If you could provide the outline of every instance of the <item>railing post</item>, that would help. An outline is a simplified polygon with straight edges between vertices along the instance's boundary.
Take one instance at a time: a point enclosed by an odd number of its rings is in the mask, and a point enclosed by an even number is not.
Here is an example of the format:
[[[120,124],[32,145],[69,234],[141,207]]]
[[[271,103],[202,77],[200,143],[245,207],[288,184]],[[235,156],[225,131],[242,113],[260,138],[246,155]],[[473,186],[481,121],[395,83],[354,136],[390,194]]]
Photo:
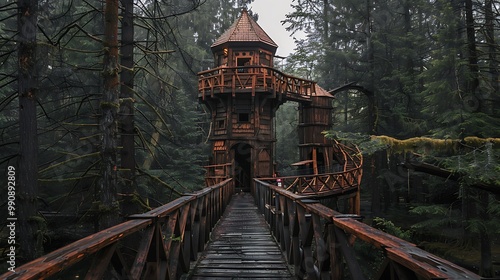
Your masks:
[[[301,272],[305,272],[307,276],[307,279],[317,279],[315,268],[315,262],[312,250],[313,230],[311,218],[311,214],[307,212],[307,211],[302,204],[308,204],[317,203],[318,201],[310,199],[302,199],[300,204],[297,202],[297,215],[300,229],[299,232],[299,237],[302,249],[302,258],[301,262],[303,265]]]
[[[280,203],[280,195],[279,193],[275,193],[274,198],[274,228],[273,232],[277,242],[281,244],[282,232],[282,227],[283,229],[282,223],[282,219]]]
[[[235,72],[232,76],[231,91],[233,97],[235,96],[236,82],[236,78],[237,72]]]
[[[252,73],[251,76],[252,74],[252,97],[256,96],[255,95],[256,83],[257,74]]]
[[[226,71],[225,69],[221,69],[220,72],[220,92],[223,93],[224,93],[225,83],[225,71]]]
[[[299,234],[300,228],[298,223],[297,210],[297,204],[295,201],[291,201],[288,205],[288,209],[290,225],[290,245],[288,253],[289,264],[293,264],[295,271],[295,275],[300,277],[300,266],[301,262],[300,249],[300,243]]]
[[[327,223],[327,230],[328,236],[327,240],[329,248],[330,260],[330,267],[331,271],[330,272],[331,280],[343,279],[343,269],[342,256],[337,244],[337,239],[335,235],[335,225],[332,223]]]

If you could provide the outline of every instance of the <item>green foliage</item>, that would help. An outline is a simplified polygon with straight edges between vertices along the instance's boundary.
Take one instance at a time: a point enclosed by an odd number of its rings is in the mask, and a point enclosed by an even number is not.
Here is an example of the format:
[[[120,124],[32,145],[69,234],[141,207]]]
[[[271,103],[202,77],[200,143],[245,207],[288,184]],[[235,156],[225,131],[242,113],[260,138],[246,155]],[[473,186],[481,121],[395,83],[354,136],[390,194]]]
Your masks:
[[[420,215],[442,216],[446,216],[446,215],[450,214],[450,209],[447,207],[443,205],[434,205],[426,206],[420,205],[422,206],[416,206],[412,208],[409,212],[413,214]]]
[[[281,171],[282,175],[286,175],[288,171],[291,171],[290,164],[297,162],[299,159],[298,151],[297,147],[299,142],[297,133],[298,117],[297,105],[289,102],[281,106],[276,113],[276,154],[275,160],[278,165],[277,169]]]
[[[334,139],[338,141],[350,143],[357,145],[358,147],[364,155],[373,155],[375,152],[388,149],[390,147],[386,143],[376,140],[372,140],[372,138],[368,135],[360,133],[349,132],[335,131],[324,131],[325,137]]]
[[[411,228],[413,230],[418,234],[428,235],[429,234],[436,230],[440,232],[447,228],[452,227],[458,227],[461,225],[460,221],[461,219],[459,211],[453,209],[447,205],[440,205],[434,204],[432,205],[421,205],[413,206],[409,211],[410,214],[417,215],[420,221],[412,225]],[[435,236],[439,236],[438,232]]]
[[[404,230],[399,227],[398,227],[391,221],[379,217],[375,217],[372,224],[373,226],[374,227],[392,235],[398,237],[407,241],[411,241],[412,234],[411,230]]]

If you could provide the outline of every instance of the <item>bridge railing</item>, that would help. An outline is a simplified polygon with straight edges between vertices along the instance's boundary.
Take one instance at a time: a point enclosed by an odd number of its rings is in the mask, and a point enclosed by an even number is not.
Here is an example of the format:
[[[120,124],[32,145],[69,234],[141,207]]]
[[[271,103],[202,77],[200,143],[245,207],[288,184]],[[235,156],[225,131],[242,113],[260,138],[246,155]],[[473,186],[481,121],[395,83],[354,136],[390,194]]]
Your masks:
[[[355,167],[345,171],[333,172],[318,174],[300,175],[279,177],[259,178],[262,181],[277,185],[280,183],[283,188],[293,193],[306,196],[323,196],[340,195],[346,193],[356,192],[360,184],[362,173],[362,167]]]
[[[212,97],[214,93],[230,93],[234,95],[240,90],[250,90],[254,96],[256,91],[268,91],[274,94],[286,95],[290,98],[299,100],[309,98],[315,91],[315,82],[288,75],[285,74],[271,67],[257,65],[255,66],[219,67],[198,73],[199,79],[199,87],[200,97],[203,99],[208,95]]]
[[[279,177],[259,178],[259,180],[269,183],[273,185],[278,185],[291,192],[299,195],[321,197],[345,195],[355,193],[359,193],[359,187],[361,183],[363,168],[363,158],[359,149],[355,146],[349,146],[338,143],[335,144],[336,153],[341,156],[342,164],[338,165],[338,168],[324,167],[324,172],[317,174],[310,174]],[[359,213],[359,201],[352,203],[353,207],[351,213]],[[354,197],[355,200],[360,197]],[[335,171],[329,169],[337,169]]]
[[[178,279],[182,273],[189,272],[190,262],[196,260],[198,252],[203,250],[208,239],[211,231],[223,213],[234,191],[232,179],[228,179],[220,184],[208,187],[200,191],[185,195],[169,203],[145,213],[130,216],[128,221],[91,235],[45,255],[0,276],[0,279],[10,280],[15,279],[109,279]]]
[[[418,248],[413,244],[373,228],[357,220],[357,216],[341,214],[307,197],[291,193],[280,187],[255,179],[253,188],[256,204],[265,217],[289,264],[293,266],[296,277],[302,279],[398,279],[481,279],[478,275]],[[371,260],[367,263],[360,262],[364,256]]]

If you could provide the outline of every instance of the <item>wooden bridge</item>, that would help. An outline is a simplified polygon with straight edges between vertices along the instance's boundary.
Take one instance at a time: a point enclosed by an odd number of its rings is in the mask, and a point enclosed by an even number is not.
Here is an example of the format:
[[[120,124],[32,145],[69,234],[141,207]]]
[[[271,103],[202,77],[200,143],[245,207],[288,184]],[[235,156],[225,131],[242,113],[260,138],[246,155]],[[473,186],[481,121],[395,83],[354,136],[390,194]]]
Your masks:
[[[293,193],[281,187],[255,179],[250,193],[235,193],[232,178],[194,193],[187,194],[165,205],[145,213],[131,216],[128,221],[89,236],[50,253],[0,276],[0,279],[212,279],[277,279],[282,278],[311,279],[481,279],[478,275],[418,248],[415,245],[380,231],[360,222],[357,215],[338,213],[308,196]],[[369,258],[365,260],[367,249]]]

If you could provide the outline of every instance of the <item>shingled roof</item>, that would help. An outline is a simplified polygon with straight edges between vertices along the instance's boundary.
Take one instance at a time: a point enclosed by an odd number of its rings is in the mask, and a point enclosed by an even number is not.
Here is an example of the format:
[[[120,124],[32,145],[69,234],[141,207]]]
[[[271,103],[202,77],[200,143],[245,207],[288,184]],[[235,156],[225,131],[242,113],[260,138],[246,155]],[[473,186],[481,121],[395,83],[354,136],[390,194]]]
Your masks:
[[[326,97],[335,98],[333,95],[323,88],[317,84],[315,84],[315,95],[313,96],[322,96]]]
[[[246,9],[243,9],[240,17],[233,23],[231,27],[227,30],[213,43],[211,47],[213,48],[229,42],[258,42],[263,43],[273,48],[277,48],[278,46],[256,22],[249,15]]]

